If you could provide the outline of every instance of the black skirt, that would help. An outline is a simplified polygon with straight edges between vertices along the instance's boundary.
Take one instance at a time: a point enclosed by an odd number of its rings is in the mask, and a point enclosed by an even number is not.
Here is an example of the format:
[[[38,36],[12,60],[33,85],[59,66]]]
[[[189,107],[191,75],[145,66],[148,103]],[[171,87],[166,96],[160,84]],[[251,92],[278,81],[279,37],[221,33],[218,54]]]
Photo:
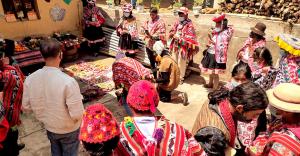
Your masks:
[[[226,70],[226,63],[217,63],[215,58],[215,54],[213,54],[206,52],[206,53],[203,58],[201,62],[201,70],[204,72],[213,73],[217,74],[222,73]]]
[[[133,41],[131,38],[131,35],[129,34],[124,34],[120,36],[119,43],[119,48],[122,50],[134,50],[138,49],[138,46],[137,41]]]
[[[104,35],[101,25],[100,27],[90,26],[88,27],[86,27],[83,34],[86,39],[87,37],[87,39],[92,41],[100,39],[104,37]]]

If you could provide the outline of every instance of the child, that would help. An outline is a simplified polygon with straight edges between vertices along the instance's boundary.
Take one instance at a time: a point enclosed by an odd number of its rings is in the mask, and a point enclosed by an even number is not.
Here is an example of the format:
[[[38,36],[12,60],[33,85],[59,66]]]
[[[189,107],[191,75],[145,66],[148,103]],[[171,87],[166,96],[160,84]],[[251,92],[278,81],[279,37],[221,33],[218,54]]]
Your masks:
[[[232,90],[235,87],[243,83],[245,83],[249,81],[251,81],[251,70],[249,66],[248,65],[248,64],[241,62],[240,62],[236,65],[235,65],[232,71],[232,77],[230,81],[231,82],[228,82],[225,86],[225,88],[230,89],[228,90]]]
[[[273,66],[272,56],[270,52],[267,48],[263,47],[255,49],[253,56],[254,62],[254,64],[256,64],[258,68],[257,69],[259,70],[254,71],[252,75],[253,77],[253,82],[259,85],[265,90],[271,89],[272,86],[277,74],[277,71]]]

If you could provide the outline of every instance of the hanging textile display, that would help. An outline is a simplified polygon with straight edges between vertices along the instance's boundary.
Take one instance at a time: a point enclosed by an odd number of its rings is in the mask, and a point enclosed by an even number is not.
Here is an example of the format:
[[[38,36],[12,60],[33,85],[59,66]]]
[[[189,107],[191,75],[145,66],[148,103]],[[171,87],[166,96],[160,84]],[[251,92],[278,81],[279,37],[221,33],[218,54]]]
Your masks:
[[[64,19],[66,11],[63,7],[62,9],[57,3],[55,6],[50,9],[50,17],[51,17],[53,21],[62,21]]]

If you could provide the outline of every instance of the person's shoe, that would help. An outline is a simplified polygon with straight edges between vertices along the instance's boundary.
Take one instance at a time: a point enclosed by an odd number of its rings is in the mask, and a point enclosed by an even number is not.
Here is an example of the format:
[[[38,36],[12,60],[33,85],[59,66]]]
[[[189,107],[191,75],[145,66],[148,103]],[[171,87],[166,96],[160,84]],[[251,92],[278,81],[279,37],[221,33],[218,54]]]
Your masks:
[[[161,100],[159,101],[166,102],[170,102],[171,100],[171,99],[163,97],[159,99]]]
[[[94,57],[100,56],[98,55],[100,54],[96,52],[95,54],[94,52]]]
[[[188,96],[186,92],[184,92],[183,94],[182,92],[183,105],[185,106],[189,105],[188,98]]]
[[[20,143],[19,145],[18,143],[18,149],[19,151],[25,148],[25,144],[24,143]]]

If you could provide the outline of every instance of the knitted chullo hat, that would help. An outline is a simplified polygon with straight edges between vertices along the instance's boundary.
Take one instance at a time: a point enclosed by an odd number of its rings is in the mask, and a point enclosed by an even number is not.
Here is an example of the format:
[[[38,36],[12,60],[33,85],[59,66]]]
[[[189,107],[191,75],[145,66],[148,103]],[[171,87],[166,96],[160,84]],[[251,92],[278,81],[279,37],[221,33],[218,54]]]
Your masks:
[[[159,97],[155,87],[151,82],[144,80],[142,80],[135,83],[130,87],[127,97],[127,103],[134,109],[141,111],[149,111],[149,109],[152,113],[156,113],[155,112],[159,102]]]
[[[86,142],[91,143],[102,143],[107,141],[119,135],[120,135],[119,125],[116,120],[108,109],[101,104],[94,104],[87,107],[83,115],[83,119],[80,131],[79,139]]]

